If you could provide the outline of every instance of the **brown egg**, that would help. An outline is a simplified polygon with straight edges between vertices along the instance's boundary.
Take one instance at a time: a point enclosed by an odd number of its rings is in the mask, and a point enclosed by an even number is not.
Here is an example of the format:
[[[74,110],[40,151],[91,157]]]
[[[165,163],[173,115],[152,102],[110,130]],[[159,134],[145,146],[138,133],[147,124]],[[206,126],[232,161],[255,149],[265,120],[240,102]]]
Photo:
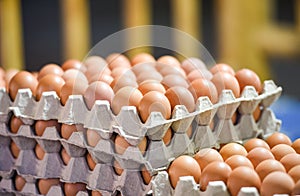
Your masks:
[[[281,158],[280,161],[285,168],[287,172],[292,168],[295,166],[300,165],[300,154],[294,153],[290,153],[292,154],[288,154]]]
[[[164,87],[159,81],[153,80],[146,80],[142,82],[141,82],[138,87],[138,90],[144,95],[151,91],[156,91],[164,94],[166,91]]]
[[[235,168],[230,174],[227,181],[227,186],[232,196],[237,196],[239,192],[242,187],[255,187],[258,191],[260,190],[261,182],[259,177],[255,170],[245,166],[242,166]]]
[[[108,67],[112,70],[118,67],[123,67],[130,68],[131,66],[129,59],[124,55],[122,54],[112,53],[114,54],[110,54],[106,59],[107,63],[108,63]]]
[[[300,154],[300,138],[296,140],[292,143],[292,146],[297,153]]]
[[[93,159],[90,153],[87,153],[86,158],[88,166],[90,170],[94,170],[94,169],[96,165],[96,163]]]
[[[39,81],[38,85],[36,89],[36,97],[37,101],[38,99],[39,101],[42,96],[43,91],[44,92],[51,91],[55,91],[57,95],[59,95],[61,90],[61,89],[65,83],[65,82],[62,77],[61,77],[57,75],[50,74],[46,75],[42,78]]]
[[[62,76],[63,79],[67,82],[69,80],[76,81],[78,80],[87,84],[88,84],[88,80],[84,74],[85,73],[83,73],[80,71],[76,69],[68,69],[67,72],[66,70]]]
[[[145,73],[146,72],[154,72],[154,71],[156,72],[157,71],[155,67],[156,64],[154,63],[139,63],[141,64],[137,64],[133,66],[131,70],[134,72],[136,76],[143,72]]]
[[[18,147],[14,141],[12,140],[10,144],[10,150],[12,155],[15,159],[18,158],[20,151],[19,147]]]
[[[112,110],[116,115],[122,110],[120,109],[124,106],[135,106],[137,109],[143,96],[139,89],[129,86],[126,87],[124,87],[119,90],[118,91],[115,95],[112,101],[111,108],[112,106]]]
[[[234,76],[235,74],[235,73],[234,69],[230,66],[226,64],[222,63],[218,64],[217,64],[213,66],[210,70],[211,73],[214,74],[218,73],[219,72],[226,72]]]
[[[118,154],[124,154],[124,153],[129,146],[131,146],[126,140],[125,138],[119,135],[117,135],[115,139],[115,152]],[[137,146],[142,153],[143,154],[144,154],[147,146],[147,140],[145,136]]]
[[[192,94],[194,98],[195,102],[196,102],[199,97],[204,96],[208,96],[208,97],[213,104],[217,103],[218,101],[218,93],[216,88],[214,84],[209,80],[203,79],[204,78],[199,78],[190,83],[189,90]]]
[[[4,79],[6,83],[6,88],[9,89],[9,84],[11,80],[19,71],[18,69],[8,69],[5,73]]]
[[[279,144],[283,144],[292,145],[292,143],[289,137],[284,134],[279,132],[276,132],[274,133],[266,139],[266,141],[271,149],[276,145]]]
[[[77,128],[75,124],[70,125],[66,124],[62,124],[61,127],[61,137],[67,140],[69,139],[72,134],[72,133],[77,131]]]
[[[38,78],[36,79],[40,80],[45,76],[51,74],[56,75],[62,77],[64,73],[63,69],[58,65],[56,64],[48,64],[43,67],[42,68],[39,72]]]
[[[205,191],[207,186],[209,182],[214,181],[223,181],[226,185],[227,181],[227,180],[232,170],[231,169],[226,163],[218,161],[214,161],[206,166],[204,170],[202,170],[199,185],[200,183],[200,189],[203,191]]]
[[[22,176],[18,175],[16,175],[15,180],[14,184],[15,182],[15,189],[18,191],[22,191],[22,190],[25,185],[26,181]]]
[[[198,163],[201,169],[202,172],[208,164],[212,162],[217,161],[222,162],[223,160],[222,156],[221,156],[217,150],[209,148],[204,148],[200,150],[194,155],[194,158]]]
[[[181,68],[169,66],[163,66],[159,71],[160,74],[164,77],[170,75],[176,75],[181,77],[186,78],[186,74],[185,74],[184,70],[181,69]]]
[[[270,148],[267,143],[263,140],[258,138],[251,138],[253,139],[249,139],[245,144],[244,142],[244,146],[247,151],[248,152],[257,147],[263,147],[269,150],[270,150]]]
[[[195,108],[195,104],[193,95],[191,94],[189,90],[183,87],[179,86],[175,86],[170,88],[166,91],[165,95],[168,99],[171,105],[171,107],[172,111],[173,111],[176,105],[184,105],[187,109],[190,112],[194,112]]]
[[[79,70],[84,73],[85,72],[87,68],[83,64],[81,61],[74,59],[70,59],[66,61],[62,64],[61,68],[65,71],[69,69],[75,69]]]
[[[211,80],[214,84],[216,88],[219,95],[221,94],[224,89],[232,90],[233,93],[236,98],[240,97],[240,89],[239,84],[237,80],[234,76],[227,72],[219,72],[215,74],[214,73],[212,80]]]
[[[279,161],[272,159],[268,159],[259,163],[255,169],[261,180],[262,182],[266,176],[271,173],[277,171],[286,172],[285,168],[284,167]]]
[[[186,155],[182,155],[182,156],[177,157],[171,164],[168,169],[169,178],[172,186],[175,189],[176,186],[178,181],[179,181],[179,177],[186,176],[191,176],[194,178],[195,182],[199,182],[201,174],[201,170],[196,160],[191,157]]]
[[[124,171],[120,165],[118,161],[114,160],[113,163],[113,167],[116,174],[120,176],[121,174],[122,176],[123,171]]]
[[[87,58],[86,58],[84,62],[83,62],[87,68],[85,74],[91,84],[90,79],[94,77],[98,77],[102,75],[109,75],[111,74],[111,70],[109,69],[106,61],[102,58],[98,56],[91,56]]]
[[[192,71],[187,75],[187,79],[190,83],[191,82],[195,80],[200,78],[204,78],[208,80],[210,80],[214,77],[213,76],[207,69],[197,69]]]
[[[91,192],[91,196],[102,196],[101,192],[93,190]]]
[[[41,160],[44,158],[45,152],[42,147],[38,144],[36,144],[35,149],[35,154],[38,159]]]
[[[153,112],[161,112],[162,116],[166,119],[169,119],[171,116],[171,106],[169,101],[165,95],[159,92],[155,91],[151,91],[144,95],[140,102],[140,104],[138,108],[140,115],[142,121],[145,123],[152,111]]]
[[[241,145],[237,143],[232,143],[234,142],[230,143],[229,143],[222,147],[220,151],[219,152],[223,158],[224,160],[225,162],[226,160],[226,159],[234,155],[238,155],[247,156],[247,152],[245,148]]]
[[[114,69],[113,68],[111,75],[114,78],[121,77],[119,76],[127,77],[132,78],[130,79],[136,80],[136,77],[134,73],[130,68],[124,67],[118,67]]]
[[[112,88],[114,93],[115,93],[119,90],[124,87],[129,86],[137,88],[138,86],[138,82],[137,84],[136,80],[135,80],[131,78],[126,76],[126,75],[122,75],[116,78],[114,78],[114,79],[110,85],[111,89]]]
[[[293,179],[295,183],[299,181],[300,179],[300,165],[296,165],[298,166],[295,166],[288,171],[288,173]]]
[[[300,179],[295,185],[291,194],[292,195],[300,195]]]
[[[42,136],[44,132],[47,127],[55,127],[58,132],[60,132],[60,125],[57,120],[37,120],[35,123],[35,132],[37,136]]]
[[[275,146],[271,149],[271,151],[274,156],[276,160],[280,161],[280,159],[284,157],[286,155],[292,153],[296,153],[294,149],[289,145],[285,144],[279,144]]]
[[[253,115],[255,122],[258,122],[260,118],[262,109],[261,110],[260,106],[257,106],[253,113]]]
[[[276,194],[286,194],[290,195],[293,189],[295,184],[294,183],[290,176],[288,175],[284,172],[279,171],[275,171],[266,176],[263,181],[261,185],[261,195],[264,196],[272,196]]]
[[[62,160],[65,165],[69,165],[68,164],[71,158],[70,156],[65,149],[66,148],[62,148],[61,152],[61,156]]]
[[[87,82],[80,79],[71,81],[73,80],[66,81],[64,85],[62,87],[59,95],[61,99],[60,100],[63,106],[64,105],[65,105],[70,95],[84,95],[85,92],[88,87],[88,83]]]
[[[141,73],[137,74],[137,83],[139,84],[143,82],[143,81],[150,80],[155,80],[159,82],[161,82],[163,80],[163,76],[158,72],[156,71],[148,72],[142,71],[144,72],[139,72]]]
[[[250,151],[249,152],[247,156],[247,157],[252,163],[254,167],[255,169],[257,165],[261,162],[268,159],[274,159],[274,157],[270,151],[270,150],[267,149],[263,147],[257,147],[255,148]]]
[[[91,83],[86,90],[84,94],[84,98],[87,105],[88,109],[91,109],[93,106],[96,100],[106,100],[111,104],[114,94],[113,90],[112,89],[109,85],[105,83],[100,81],[96,81],[96,82]]]
[[[60,183],[59,179],[57,178],[52,178],[48,179],[39,179],[37,184],[38,186],[39,193],[43,195],[46,195],[52,186],[59,185]]]
[[[107,74],[103,73],[99,74],[95,74],[95,75],[90,77],[89,79],[88,77],[88,83],[90,84],[96,81],[101,81],[107,83],[109,85],[111,85],[112,81],[113,83],[114,78],[111,76]]]
[[[76,194],[80,191],[85,191],[86,189],[86,184],[82,183],[65,183],[64,186],[64,192],[65,196],[76,196]]]
[[[147,53],[140,53],[136,55],[131,59],[131,63],[133,67],[135,65],[137,64],[150,62],[154,62],[156,61],[152,55]]]
[[[148,185],[150,182],[152,178],[151,174],[147,170],[144,165],[141,169],[141,173],[143,180],[144,184]]]
[[[246,85],[247,86],[253,86],[259,94],[262,92],[262,85],[259,76],[253,71],[249,69],[241,69],[235,73],[235,76],[239,83],[241,92],[242,92]]]
[[[170,65],[171,66],[181,68],[180,63],[175,57],[167,55],[163,56],[161,56],[161,57],[157,59],[157,62],[160,64]]]
[[[166,90],[167,89],[168,89],[172,87],[179,86],[186,88],[190,87],[189,86],[188,82],[181,76],[172,74],[165,76],[161,82]]]
[[[230,156],[230,157],[226,159],[225,163],[229,165],[231,168],[233,170],[238,167],[240,166],[244,166],[254,169],[254,168],[250,160],[246,157],[242,155],[234,155]]]
[[[23,121],[19,118],[13,115],[10,121],[10,131],[13,133],[17,133],[21,125],[24,125]]]
[[[197,58],[193,57],[190,58],[188,58],[184,60],[181,64],[182,70],[183,68],[186,73],[187,74],[188,74],[192,71],[198,69],[207,69],[207,68],[203,61]]]
[[[12,78],[9,83],[9,89],[8,89],[10,97],[11,97],[13,101],[15,99],[19,89],[29,88],[34,96],[36,95],[36,88],[38,84],[38,82],[36,78],[30,73],[26,71],[21,71],[16,74]]]
[[[166,132],[163,138],[162,139],[165,144],[165,145],[169,145],[171,141],[173,134],[172,130],[170,127]]]
[[[98,135],[97,131],[90,129],[88,129],[87,132],[87,137],[86,135],[87,139],[87,142],[89,146],[94,147],[95,147],[100,140],[101,138],[99,134]]]

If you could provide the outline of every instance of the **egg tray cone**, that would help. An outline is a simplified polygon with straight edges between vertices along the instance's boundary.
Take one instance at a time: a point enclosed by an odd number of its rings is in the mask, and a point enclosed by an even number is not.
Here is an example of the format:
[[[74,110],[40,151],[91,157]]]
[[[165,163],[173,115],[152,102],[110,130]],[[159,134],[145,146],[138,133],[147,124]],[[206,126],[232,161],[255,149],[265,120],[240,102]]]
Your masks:
[[[71,95],[65,106],[61,105],[58,96],[53,92],[45,92],[39,102],[36,102],[29,89],[20,89],[15,102],[11,101],[4,89],[0,89],[0,139],[4,141],[0,146],[4,152],[0,157],[1,172],[2,181],[10,180],[13,170],[17,171],[20,175],[31,176],[37,179],[42,178],[59,178],[65,182],[81,182],[86,183],[88,188],[111,194],[118,190],[124,195],[130,195],[130,184],[140,186],[140,193],[146,193],[154,185],[144,185],[139,170],[142,164],[153,175],[165,169],[173,159],[183,154],[193,154],[203,147],[217,147],[221,144],[234,141],[239,142],[256,136],[266,137],[275,131],[279,131],[281,122],[268,107],[280,96],[282,89],[276,86],[273,81],[264,81],[264,92],[258,96],[253,87],[246,87],[240,98],[235,98],[230,90],[224,90],[218,103],[213,105],[207,97],[199,97],[195,113],[189,113],[184,106],[176,106],[170,120],[165,120],[160,113],[153,112],[145,123],[141,123],[135,107],[123,107],[119,115],[114,116],[107,101],[96,101],[92,109],[88,110],[81,95]],[[56,119],[61,123],[70,124],[77,124],[84,128],[73,133],[68,140],[61,138],[57,130],[53,127],[47,128],[41,137],[34,134],[33,124],[35,120],[49,120]],[[126,150],[124,154],[119,155],[114,152],[114,143],[110,138],[115,134],[123,136],[132,146]],[[24,122],[16,134],[10,132],[7,125],[12,112]],[[86,134],[87,128],[96,131],[102,138],[95,147],[88,145]],[[15,160],[10,153],[9,146],[10,140],[14,141],[21,150],[19,157]],[[62,162],[58,151],[63,146],[71,157],[70,162],[66,167]],[[89,170],[84,157],[87,150],[97,164],[93,172]],[[46,152],[43,160],[37,160],[33,149],[38,142]],[[144,155],[138,150],[137,145],[146,135],[148,139],[148,148]],[[174,130],[174,134],[169,144],[165,145],[162,139],[166,131],[170,127]],[[112,160],[117,160],[124,171],[121,176],[116,175],[112,167]],[[259,122],[255,122],[252,113],[259,103],[263,107]],[[240,121],[234,126],[231,120],[232,114],[238,110],[241,114]],[[99,177],[106,173],[105,179],[95,181],[95,177]],[[188,127],[193,127],[191,136],[187,134]],[[213,120],[215,125],[211,131],[210,124]],[[134,171],[139,178],[132,178]],[[82,170],[80,173],[76,166]],[[106,167],[111,169],[102,170]],[[103,172],[107,170],[111,172]]]

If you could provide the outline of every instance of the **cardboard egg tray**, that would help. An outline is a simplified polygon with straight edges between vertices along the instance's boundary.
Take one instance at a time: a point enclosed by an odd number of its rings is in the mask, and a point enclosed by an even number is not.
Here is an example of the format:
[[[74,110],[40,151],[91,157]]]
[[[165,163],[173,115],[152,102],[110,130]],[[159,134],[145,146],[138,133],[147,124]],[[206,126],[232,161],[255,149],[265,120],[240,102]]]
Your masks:
[[[220,144],[231,142],[241,142],[253,137],[266,137],[270,134],[280,129],[281,121],[277,119],[269,107],[280,96],[282,89],[269,80],[264,82],[264,90],[262,94],[258,95],[254,88],[250,86],[245,88],[240,98],[235,98],[231,90],[224,90],[217,104],[213,105],[207,97],[199,97],[195,112],[189,113],[184,106],[176,106],[170,120],[165,120],[159,112],[153,112],[145,123],[141,122],[135,107],[129,106],[123,107],[118,115],[113,114],[107,101],[96,101],[92,109],[88,110],[81,95],[71,95],[65,106],[61,106],[59,98],[55,92],[44,92],[41,100],[37,102],[29,89],[20,89],[13,103],[4,89],[0,89],[0,146],[1,150],[0,159],[0,172],[2,179],[0,183],[0,188],[7,190],[7,181],[11,180],[14,171],[23,176],[29,176],[35,179],[44,178],[59,178],[64,182],[82,182],[87,184],[88,189],[98,190],[107,195],[111,194],[118,190],[124,195],[134,195],[138,193],[145,194],[152,190],[155,195],[161,195],[155,192],[155,180],[148,185],[144,184],[140,172],[141,166],[145,166],[148,171],[153,175],[159,176],[161,171],[165,170],[171,161],[182,154],[193,154],[203,147],[214,147],[218,148]],[[42,136],[35,136],[33,126],[35,120],[50,120],[57,119],[60,123],[77,125],[78,132],[74,132],[68,140],[61,138],[59,132],[53,127],[47,128]],[[112,136],[116,134],[122,135],[131,146],[121,155],[115,153]],[[10,132],[7,125],[12,113],[24,122],[16,134]],[[86,129],[95,130],[102,137],[95,147],[88,146]],[[21,150],[17,160],[12,157],[9,147],[11,139],[15,142]],[[94,170],[90,172],[85,159],[86,150],[90,153],[97,164]],[[38,160],[33,152],[37,142],[46,151],[43,160]],[[59,153],[63,146],[71,157],[69,165],[64,165]],[[162,139],[170,126],[174,132],[171,142],[166,146]],[[144,137],[148,139],[147,149],[144,155],[139,151],[137,146]],[[112,164],[116,159],[124,171],[120,177],[115,173]],[[263,109],[259,121],[255,122],[252,114],[258,105]],[[231,118],[238,109],[240,115],[238,123],[233,125]],[[187,131],[192,125],[192,136],[188,136]],[[214,128],[209,127],[214,121]],[[33,189],[31,192],[36,193]]]

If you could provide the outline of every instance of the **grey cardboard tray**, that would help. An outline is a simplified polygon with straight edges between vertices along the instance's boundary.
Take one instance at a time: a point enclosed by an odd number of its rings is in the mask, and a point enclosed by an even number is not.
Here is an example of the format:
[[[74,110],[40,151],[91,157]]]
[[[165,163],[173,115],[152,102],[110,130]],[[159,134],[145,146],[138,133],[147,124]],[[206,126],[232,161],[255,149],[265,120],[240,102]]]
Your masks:
[[[11,101],[4,89],[0,89],[0,99],[1,109],[0,114],[2,119],[1,124],[0,137],[6,140],[11,138],[20,147],[21,151],[17,160],[12,159],[10,167],[23,175],[33,176],[37,178],[45,178],[58,177],[67,182],[84,182],[91,190],[99,190],[105,193],[110,194],[117,190],[126,195],[132,190],[126,186],[139,186],[142,193],[146,193],[150,186],[145,185],[137,173],[141,165],[145,165],[149,172],[155,176],[167,167],[173,159],[183,154],[193,154],[203,147],[218,147],[220,143],[225,143],[233,141],[242,141],[257,136],[266,137],[274,131],[279,131],[281,122],[268,107],[280,96],[282,89],[276,86],[273,81],[264,81],[264,92],[258,96],[253,87],[246,87],[240,98],[235,98],[230,90],[224,90],[218,103],[213,105],[207,97],[199,97],[195,112],[189,113],[184,106],[176,106],[171,119],[165,120],[160,113],[153,112],[145,123],[141,123],[135,107],[123,107],[121,112],[115,116],[111,111],[107,101],[96,101],[90,112],[86,107],[82,96],[78,95],[70,96],[65,106],[61,105],[58,96],[53,92],[45,92],[40,101],[36,102],[29,89],[20,89],[15,102]],[[37,120],[45,120],[56,119],[61,123],[82,125],[84,129],[74,132],[68,140],[62,139],[54,127],[47,128],[42,137],[35,136],[31,125]],[[118,134],[124,137],[132,146],[128,148],[123,155],[114,154],[114,144],[110,138],[114,134]],[[12,110],[16,116],[21,118],[25,124],[19,130],[17,134],[11,134],[6,125]],[[102,138],[95,147],[89,146],[86,140],[86,129],[95,130]],[[86,151],[90,153],[97,165],[93,172],[89,170],[83,158]],[[62,145],[72,157],[68,165],[64,166],[58,153]],[[33,152],[36,142],[40,144],[46,152],[44,160],[37,160]],[[136,146],[145,135],[149,139],[148,148],[144,156]],[[110,164],[113,159],[117,160],[125,171],[120,177],[115,174]],[[174,132],[171,142],[166,146],[162,141],[166,130],[171,127]],[[260,104],[263,109],[260,120],[255,122],[252,115],[253,111]],[[238,110],[241,115],[239,123],[234,126],[230,117]],[[101,180],[95,181],[95,177],[99,177],[106,171],[111,171],[106,173],[106,181]],[[9,171],[3,169],[1,176],[5,179],[9,178]],[[186,133],[190,126],[194,127],[191,138]],[[10,150],[4,146],[4,151],[9,157]],[[210,125],[213,120],[215,125],[212,130]],[[242,127],[250,127],[246,133]],[[8,164],[0,158],[1,164]],[[155,188],[152,182],[153,194]],[[80,173],[76,166],[81,168]],[[136,179],[135,183],[131,179]]]

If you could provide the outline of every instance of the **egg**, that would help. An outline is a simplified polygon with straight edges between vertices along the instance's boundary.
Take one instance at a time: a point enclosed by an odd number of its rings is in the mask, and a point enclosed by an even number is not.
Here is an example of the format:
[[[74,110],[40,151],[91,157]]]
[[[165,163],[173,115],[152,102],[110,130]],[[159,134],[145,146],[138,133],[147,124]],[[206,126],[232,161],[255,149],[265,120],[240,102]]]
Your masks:
[[[230,157],[234,155],[238,155],[247,156],[247,152],[245,148],[241,145],[237,143],[232,143],[234,142],[230,143],[229,143],[225,145],[221,148],[219,152],[223,158],[225,162],[229,157]]]
[[[36,144],[35,149],[35,154],[38,159],[41,160],[44,158],[45,152],[42,147],[38,144]]]
[[[217,150],[209,148],[202,148],[204,149],[200,149],[194,156],[195,161],[196,160],[199,165],[201,169],[202,172],[208,164],[215,161],[222,162],[223,160],[222,156],[221,156]]]
[[[171,65],[169,66],[181,68],[180,63],[175,57],[167,55],[164,55],[157,59],[157,63],[160,64]]]
[[[226,159],[225,163],[229,165],[230,166],[232,170],[240,166],[244,166],[254,169],[254,168],[250,160],[246,157],[242,155],[234,155],[230,156],[230,157]]]
[[[131,63],[133,67],[135,65],[138,64],[143,63],[154,62],[156,61],[152,55],[147,53],[140,53],[136,55],[131,59]]]
[[[60,152],[62,160],[65,165],[69,165],[68,164],[71,158],[70,156],[65,149],[66,148],[62,148],[61,153]]]
[[[6,84],[6,88],[9,89],[9,84],[11,80],[19,71],[18,69],[8,69],[5,73],[4,79]]]
[[[122,176],[123,171],[124,171],[120,165],[118,161],[114,160],[113,163],[113,167],[116,174],[120,176],[121,174]]]
[[[172,74],[165,76],[162,80],[161,82],[165,89],[168,89],[172,87],[179,86],[186,88],[190,87],[189,86],[188,82],[181,76]]]
[[[180,177],[185,176],[191,176],[194,178],[195,182],[199,182],[201,174],[201,170],[196,160],[191,157],[186,155],[182,155],[182,156],[177,157],[171,164],[168,169],[169,178],[172,186],[175,189]]]
[[[262,182],[261,187],[261,195],[266,196],[272,196],[276,194],[286,194],[290,195],[293,189],[295,184],[294,183],[290,176],[288,175],[284,172],[279,171],[275,171],[266,176]]]
[[[19,118],[13,115],[11,118],[10,123],[10,132],[15,133],[17,133],[19,129],[22,125],[24,125],[23,121]]]
[[[266,141],[268,144],[270,148],[272,148],[276,145],[279,144],[283,144],[292,145],[292,143],[289,137],[284,134],[279,132],[276,132],[274,133],[266,139]]]
[[[177,75],[181,77],[185,78],[186,76],[185,72],[180,68],[176,67],[169,66],[165,66],[163,67],[159,70],[159,72],[160,74],[165,77],[165,76],[172,75]]]
[[[64,183],[64,195],[67,196],[76,196],[76,194],[80,191],[85,191],[86,189],[86,184],[77,182],[78,183]]]
[[[117,115],[121,110],[122,107],[125,106],[135,106],[137,109],[143,96],[139,89],[129,86],[128,86],[120,89],[115,95],[112,101],[112,103],[111,105],[113,113]]]
[[[291,176],[295,183],[299,181],[300,179],[300,165],[296,165],[298,166],[295,166],[288,171],[289,176]]]
[[[192,57],[185,59],[181,64],[182,70],[183,68],[187,75],[188,74],[192,71],[198,69],[207,69],[207,68],[203,61],[199,59],[194,57]]]
[[[84,94],[84,98],[88,109],[91,109],[93,106],[96,100],[106,100],[111,104],[114,94],[114,92],[110,86],[106,83],[100,81],[96,81],[96,82],[91,83],[85,91]]]
[[[142,64],[137,64],[133,66],[131,70],[136,74],[134,75],[138,75],[143,72],[143,73],[157,71],[155,67],[156,63],[140,63]]]
[[[152,178],[151,174],[147,170],[144,165],[141,169],[141,173],[143,180],[144,184],[148,185],[150,182]]]
[[[63,86],[61,88],[60,93],[59,91],[60,100],[63,106],[64,105],[65,105],[68,100],[70,95],[84,95],[85,92],[88,87],[89,86],[87,81],[82,80],[78,78],[79,79],[74,80],[70,80],[65,82]]]
[[[297,153],[300,154],[300,138],[296,140],[292,143],[292,146]]]
[[[117,135],[115,139],[115,152],[118,154],[124,154],[124,153],[129,146],[131,146],[126,140],[125,138],[119,135]],[[147,141],[146,137],[144,137],[137,146],[142,153],[143,154],[144,154],[147,146]]]
[[[130,68],[131,66],[129,59],[124,55],[123,54],[113,53],[114,54],[110,54],[106,59],[107,63],[108,63],[108,67],[112,70],[118,67],[123,67]]]
[[[83,73],[80,71],[76,69],[69,69],[67,70],[66,70],[62,76],[63,79],[67,82],[68,80],[77,81],[77,80],[81,81],[85,83],[88,83],[88,80],[84,74],[85,73]]]
[[[100,140],[101,140],[101,136],[98,134],[96,130],[88,129],[87,130],[87,137],[86,135],[87,139],[86,137],[87,141],[87,144],[92,147],[95,147]]]
[[[23,187],[25,186],[26,182],[25,178],[21,177],[23,176],[17,175],[15,177],[15,183],[14,181],[15,189],[18,191],[22,191]]]
[[[55,91],[57,95],[59,95],[62,87],[65,83],[65,82],[62,77],[61,77],[57,75],[49,74],[40,79],[38,84],[36,88],[36,98],[38,101],[42,97],[42,93],[45,92],[51,91]]]
[[[254,71],[245,68],[245,69],[238,70],[235,74],[236,79],[237,79],[240,86],[240,87],[241,93],[246,86],[253,86],[259,94],[262,92],[262,85],[259,77]]]
[[[62,124],[61,127],[61,137],[67,140],[69,139],[72,134],[72,133],[77,131],[77,128],[75,124],[70,125],[66,124]]]
[[[86,58],[84,62],[83,62],[87,68],[85,74],[91,84],[90,79],[94,77],[98,77],[102,75],[109,75],[111,74],[111,70],[109,69],[106,61],[102,58],[98,56],[91,56],[87,58]]]
[[[158,72],[156,71],[148,72],[142,71],[144,72],[139,72],[141,73],[137,74],[137,83],[139,84],[143,82],[143,81],[150,80],[155,80],[159,82],[161,82],[163,80],[163,76]]]
[[[52,186],[59,185],[60,183],[59,179],[57,178],[51,178],[47,179],[39,179],[37,184],[38,186],[39,193],[43,195],[46,195]]]
[[[204,78],[208,80],[210,80],[214,77],[213,76],[208,70],[204,69],[197,69],[192,71],[187,75],[187,79],[190,83],[191,82],[195,80],[200,78]]]
[[[271,173],[277,171],[286,172],[285,168],[284,167],[279,161],[272,159],[267,159],[259,163],[255,169],[261,180],[262,182],[266,176]]]
[[[270,150],[270,148],[268,144],[263,140],[258,138],[254,138],[250,139],[244,143],[244,146],[247,151],[248,152],[257,147],[263,147],[269,150]]]
[[[96,163],[93,159],[90,153],[87,153],[86,158],[88,166],[90,170],[94,170],[94,169],[96,165]]]
[[[42,136],[44,132],[47,127],[55,127],[58,132],[60,132],[60,125],[57,120],[37,120],[35,123],[35,132],[37,136]]]
[[[288,154],[284,156],[280,159],[280,161],[285,168],[287,172],[292,168],[295,166],[300,165],[300,154],[295,153],[292,153]]]
[[[234,69],[230,66],[226,64],[222,63],[220,63],[215,65],[210,69],[210,72],[213,74],[215,74],[219,72],[226,72],[234,76],[235,74],[235,73]]]
[[[260,106],[257,106],[252,115],[253,115],[253,117],[256,123],[257,122],[258,122],[260,118],[262,109],[261,110]]]
[[[119,90],[124,87],[129,86],[137,88],[138,86],[138,82],[137,84],[136,80],[135,80],[131,78],[126,76],[126,75],[122,75],[116,78],[114,78],[114,79],[110,85],[113,90],[114,94],[115,93]]]
[[[227,72],[216,72],[218,73],[214,74],[212,79],[211,80],[215,86],[219,95],[221,94],[224,89],[231,90],[232,90],[233,94],[236,98],[240,97],[240,89],[239,84],[237,80],[234,76]]]
[[[88,83],[90,84],[96,81],[101,81],[107,83],[109,85],[111,85],[112,81],[113,83],[114,78],[111,76],[107,74],[103,73],[99,74],[96,74],[92,76],[89,78],[88,79]]]
[[[101,192],[93,190],[91,192],[91,196],[102,196]]]
[[[81,61],[74,59],[70,59],[68,60],[67,60],[62,64],[61,68],[65,71],[69,70],[70,69],[74,69],[79,70],[84,73],[85,72],[87,68],[85,66]]]
[[[141,82],[138,87],[138,90],[144,95],[151,91],[156,91],[164,94],[166,91],[164,87],[159,81],[153,80],[146,80],[142,82]]]
[[[16,74],[12,78],[9,83],[9,87],[8,91],[10,96],[12,99],[13,100],[15,99],[19,89],[29,88],[34,96],[36,95],[36,89],[38,84],[38,80],[30,73],[26,71],[21,71]]]
[[[176,105],[184,105],[189,112],[194,112],[195,108],[195,104],[193,95],[191,94],[189,90],[183,87],[179,86],[175,86],[170,88],[166,91],[165,95],[168,99],[171,105],[171,107],[172,111],[173,111]]]
[[[196,102],[199,97],[203,96],[207,96],[213,104],[217,103],[218,101],[218,93],[216,88],[214,84],[209,80],[201,78],[199,78],[190,83],[190,85],[188,88],[188,89],[192,94],[194,98],[195,102]]]
[[[300,195],[300,179],[295,185],[291,194],[292,195]]]
[[[173,133],[171,128],[167,129],[167,130],[163,138],[162,139],[165,145],[169,145],[173,136]]]
[[[204,170],[202,170],[199,185],[200,183],[200,189],[203,191],[205,191],[207,186],[209,182],[214,181],[223,181],[226,185],[227,181],[227,180],[232,170],[231,169],[226,163],[219,161],[215,161],[211,163],[210,163],[206,166]]]
[[[258,191],[259,192],[261,184],[260,178],[259,177],[255,170],[245,166],[242,166],[235,168],[230,174],[227,180],[227,186],[231,195],[233,196],[237,196],[239,192],[242,187],[255,187]]]
[[[255,148],[250,151],[249,152],[247,156],[247,157],[252,163],[254,167],[255,169],[257,165],[261,162],[268,159],[274,159],[274,157],[272,153],[267,149],[263,147],[257,147]]]
[[[280,161],[280,159],[284,157],[286,155],[292,153],[296,153],[294,149],[289,145],[285,144],[279,144],[275,146],[271,149],[271,151],[274,156],[276,160]]]
[[[50,74],[55,75],[62,77],[64,73],[64,71],[59,65],[55,64],[48,64],[43,67],[42,68],[39,72],[38,77],[37,79],[40,80],[45,76]]]
[[[113,69],[111,73],[111,76],[114,78],[116,78],[120,76],[127,77],[132,78],[130,79],[136,80],[136,77],[133,71],[130,69],[126,67],[116,67],[118,68]]]
[[[153,112],[160,112],[165,119],[169,119],[171,116],[171,106],[169,101],[167,97],[163,94],[159,92],[155,91],[151,91],[144,95],[140,102],[140,104],[138,108],[138,110],[140,114],[141,120],[145,123],[152,111]]]
[[[15,158],[18,158],[20,151],[19,147],[17,145],[14,141],[11,141],[10,146],[10,150],[13,157],[13,158],[17,159]]]

